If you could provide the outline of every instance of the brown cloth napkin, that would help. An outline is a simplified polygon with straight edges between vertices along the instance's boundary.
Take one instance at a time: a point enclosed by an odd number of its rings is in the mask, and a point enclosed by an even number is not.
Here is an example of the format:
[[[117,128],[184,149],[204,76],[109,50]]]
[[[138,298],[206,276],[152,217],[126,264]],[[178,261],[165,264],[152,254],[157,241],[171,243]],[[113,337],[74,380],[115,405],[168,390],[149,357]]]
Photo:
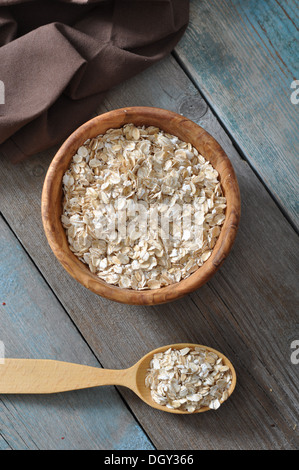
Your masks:
[[[91,117],[109,89],[147,68],[170,53],[182,36],[187,26],[189,18],[189,0],[117,0],[113,1],[95,0],[0,0],[0,104],[0,150],[14,161],[18,161],[61,142],[77,127]]]

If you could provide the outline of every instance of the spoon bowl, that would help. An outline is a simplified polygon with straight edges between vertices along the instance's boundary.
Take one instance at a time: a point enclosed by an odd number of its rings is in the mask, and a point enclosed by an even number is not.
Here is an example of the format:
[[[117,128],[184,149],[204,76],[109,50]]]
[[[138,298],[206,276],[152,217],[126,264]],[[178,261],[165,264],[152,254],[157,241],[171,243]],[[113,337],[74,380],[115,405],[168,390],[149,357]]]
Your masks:
[[[236,375],[234,367],[227,357],[215,349],[201,345],[189,343],[178,343],[157,348],[144,356],[130,368],[117,370],[100,368],[60,361],[44,359],[5,359],[3,364],[0,364],[0,394],[49,394],[107,385],[124,386],[130,389],[148,405],[162,411],[179,414],[191,414],[210,410],[207,406],[197,410],[192,413],[181,409],[172,409],[157,403],[152,399],[151,390],[145,385],[145,378],[150,367],[150,362],[156,353],[164,352],[170,348],[178,349],[199,347],[216,354],[222,359],[224,365],[228,366],[232,375],[232,379],[227,398],[232,394],[236,384]]]
[[[157,403],[152,399],[150,388],[145,385],[145,378],[150,367],[150,363],[154,355],[158,353],[162,353],[166,351],[170,348],[174,349],[181,349],[188,348],[193,349],[196,347],[202,348],[210,352],[216,353],[218,357],[221,358],[224,365],[228,366],[232,374],[232,379],[231,384],[228,390],[228,398],[232,393],[236,385],[236,372],[230,360],[223,354],[213,348],[197,344],[189,343],[178,343],[160,347],[150,352],[143,357],[133,366],[135,373],[135,383],[136,387],[134,390],[137,395],[147,404],[159,410],[179,414],[191,414],[208,411],[210,408],[206,406],[199,409],[191,413],[187,411],[179,409],[173,409]]]

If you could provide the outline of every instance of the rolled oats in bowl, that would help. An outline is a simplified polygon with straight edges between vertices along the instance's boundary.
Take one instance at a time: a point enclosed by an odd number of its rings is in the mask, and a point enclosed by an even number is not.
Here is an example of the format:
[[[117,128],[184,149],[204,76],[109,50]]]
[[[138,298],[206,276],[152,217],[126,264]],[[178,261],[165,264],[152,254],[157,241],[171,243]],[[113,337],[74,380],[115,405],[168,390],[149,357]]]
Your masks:
[[[63,177],[63,209],[61,219],[71,251],[89,267],[90,271],[109,284],[137,290],[155,289],[175,283],[188,277],[210,257],[225,219],[226,199],[223,195],[218,173],[192,145],[153,126],[146,127],[127,124],[121,128],[110,129],[104,134],[88,140],[78,149]]]
[[[145,379],[145,384],[151,391],[152,399],[157,403],[172,409],[179,409],[191,413],[204,407],[207,407],[214,410],[219,408],[222,402],[228,398],[228,391],[232,382],[232,373],[228,365],[223,364],[223,359],[214,352],[201,347],[192,348],[187,347],[180,349],[169,348],[164,352],[156,353],[150,363],[150,367]]]

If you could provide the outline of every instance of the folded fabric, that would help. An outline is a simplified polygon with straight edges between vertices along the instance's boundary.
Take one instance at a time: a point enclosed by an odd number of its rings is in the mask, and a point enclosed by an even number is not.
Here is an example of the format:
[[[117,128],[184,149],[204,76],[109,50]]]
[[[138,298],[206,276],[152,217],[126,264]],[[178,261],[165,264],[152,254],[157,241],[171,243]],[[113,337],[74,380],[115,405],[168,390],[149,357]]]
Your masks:
[[[14,161],[18,161],[61,142],[77,127],[93,115],[108,90],[144,70],[170,53],[182,36],[187,26],[189,17],[189,0],[67,0],[0,0],[0,85],[0,150]]]

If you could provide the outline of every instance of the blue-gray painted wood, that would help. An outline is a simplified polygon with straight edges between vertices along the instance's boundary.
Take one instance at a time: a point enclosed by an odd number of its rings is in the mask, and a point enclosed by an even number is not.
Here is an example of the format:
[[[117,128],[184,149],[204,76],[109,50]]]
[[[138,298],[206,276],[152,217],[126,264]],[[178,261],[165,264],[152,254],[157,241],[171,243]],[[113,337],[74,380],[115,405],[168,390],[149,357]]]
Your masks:
[[[40,215],[40,195],[45,172],[56,149],[44,152],[15,166],[4,159],[0,160],[0,178],[2,182],[0,208],[5,218],[43,275],[70,317],[102,365],[107,368],[128,367],[150,350],[161,345],[184,341],[210,345],[226,354],[235,365],[238,377],[237,387],[232,397],[216,412],[185,416],[176,416],[151,409],[127,389],[118,389],[157,449],[202,449],[266,449],[298,449],[298,366],[290,361],[291,343],[299,338],[297,309],[298,301],[298,237],[277,206],[247,163],[241,158],[215,116],[202,100],[199,94],[173,58],[170,57],[109,93],[99,112],[123,106],[138,105],[159,106],[183,113],[200,124],[218,140],[233,163],[240,185],[242,204],[242,214],[240,227],[236,242],[230,255],[214,278],[196,292],[176,302],[153,307],[131,306],[114,303],[95,295],[80,285],[65,272],[51,252],[44,235]]]
[[[298,195],[299,117],[299,83],[297,89],[291,88],[292,81],[299,80],[299,59],[298,2],[291,2],[284,0],[191,0],[190,23],[184,36],[176,49],[176,56],[192,78],[251,166],[259,176],[283,211],[295,227],[299,227]]]
[[[149,440],[130,412],[115,388],[110,386],[49,395],[12,395],[0,396],[0,450],[11,449],[17,450],[32,449],[122,449],[126,450],[141,449],[154,449]],[[0,217],[0,251],[1,255],[0,274],[0,317],[1,321],[0,340],[6,357],[35,358],[55,359],[101,367],[84,340],[44,280],[4,221]]]

